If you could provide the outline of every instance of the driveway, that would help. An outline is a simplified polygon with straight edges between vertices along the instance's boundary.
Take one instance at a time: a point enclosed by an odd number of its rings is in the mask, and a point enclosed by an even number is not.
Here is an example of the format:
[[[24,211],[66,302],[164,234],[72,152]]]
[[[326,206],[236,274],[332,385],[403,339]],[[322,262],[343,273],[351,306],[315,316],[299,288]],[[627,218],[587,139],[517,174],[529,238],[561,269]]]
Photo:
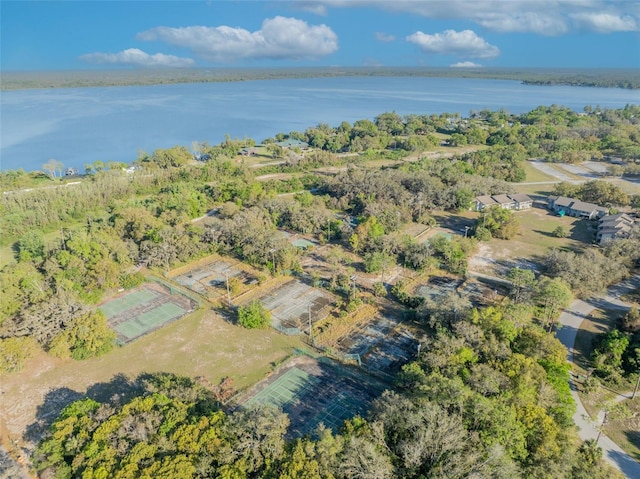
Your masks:
[[[611,309],[626,309],[630,308],[617,298],[639,287],[640,287],[640,275],[636,275],[627,280],[609,288],[605,296],[591,299],[587,301],[576,300],[562,313],[559,319],[562,326],[556,333],[557,338],[568,348],[568,360],[573,363],[575,341],[577,332],[580,328],[582,321],[597,307]],[[601,434],[597,444],[602,448],[604,459],[622,472],[628,479],[640,479],[640,464],[633,459],[604,434]],[[578,434],[582,440],[597,439],[599,422],[596,424],[589,416],[579,398],[574,380],[571,377],[570,382],[571,393],[576,404],[576,412],[573,417],[575,423],[578,427]]]

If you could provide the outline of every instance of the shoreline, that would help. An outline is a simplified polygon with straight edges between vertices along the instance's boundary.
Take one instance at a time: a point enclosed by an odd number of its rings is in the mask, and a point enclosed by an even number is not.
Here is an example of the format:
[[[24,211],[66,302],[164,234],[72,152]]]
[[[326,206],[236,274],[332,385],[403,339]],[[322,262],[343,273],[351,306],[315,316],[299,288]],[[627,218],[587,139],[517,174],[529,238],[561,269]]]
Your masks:
[[[171,84],[212,83],[312,78],[355,77],[410,77],[486,79],[519,81],[527,85],[552,86],[567,86],[601,88],[615,88],[633,90],[640,90],[640,71],[633,69],[579,69],[535,68],[447,68],[425,67],[308,67],[304,68],[225,69],[215,68],[164,69],[135,70],[131,69],[111,70],[26,71],[3,71],[0,91],[12,91],[42,89],[110,87],[123,86],[145,86]]]

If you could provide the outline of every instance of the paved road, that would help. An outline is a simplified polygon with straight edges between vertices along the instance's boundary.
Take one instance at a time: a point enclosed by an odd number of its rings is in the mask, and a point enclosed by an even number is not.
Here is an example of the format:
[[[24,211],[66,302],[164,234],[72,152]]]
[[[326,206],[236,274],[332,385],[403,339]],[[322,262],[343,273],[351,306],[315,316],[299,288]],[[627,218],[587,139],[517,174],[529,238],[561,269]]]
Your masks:
[[[583,320],[597,307],[612,309],[626,309],[630,307],[618,299],[621,295],[640,287],[640,275],[635,275],[629,279],[610,288],[604,297],[591,299],[587,301],[576,300],[562,313],[559,320],[563,327],[558,330],[556,337],[568,348],[568,361],[573,362],[576,335]],[[604,459],[622,472],[628,479],[640,479],[640,464],[633,459],[604,434],[599,437],[598,445],[602,448]],[[577,407],[573,419],[579,429],[579,435],[582,440],[596,439],[599,432],[597,428],[600,424],[592,421],[581,402],[577,392],[575,382],[571,378],[570,382],[571,392]]]

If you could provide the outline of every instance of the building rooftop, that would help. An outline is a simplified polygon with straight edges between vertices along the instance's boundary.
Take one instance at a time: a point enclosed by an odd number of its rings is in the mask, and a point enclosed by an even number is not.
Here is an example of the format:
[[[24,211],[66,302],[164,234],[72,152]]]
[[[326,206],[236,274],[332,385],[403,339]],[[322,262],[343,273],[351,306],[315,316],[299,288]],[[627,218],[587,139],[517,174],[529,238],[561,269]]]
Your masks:
[[[508,196],[504,194],[499,194],[501,195],[495,195],[492,197],[497,203],[502,204],[509,204],[514,202],[515,201]]]
[[[520,193],[516,194],[512,194],[508,195],[511,199],[519,203],[528,202],[532,201],[532,200],[528,195],[524,194],[518,194]]]
[[[488,195],[482,195],[484,196],[480,196],[476,197],[476,200],[484,205],[495,205],[500,204],[496,201],[495,201],[493,197]]]

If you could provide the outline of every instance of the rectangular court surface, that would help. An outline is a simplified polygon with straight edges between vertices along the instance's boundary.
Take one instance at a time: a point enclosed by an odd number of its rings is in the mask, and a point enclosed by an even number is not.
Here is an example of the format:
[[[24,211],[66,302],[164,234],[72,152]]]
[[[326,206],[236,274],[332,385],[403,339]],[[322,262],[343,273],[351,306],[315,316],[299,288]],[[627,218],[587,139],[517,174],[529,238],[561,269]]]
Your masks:
[[[266,295],[260,298],[260,302],[272,313],[272,325],[278,329],[278,325],[287,328],[307,329],[309,315],[311,311],[311,321],[315,322],[325,317],[327,313],[327,308],[333,301],[332,297],[325,292],[308,285],[298,280],[292,280]]]
[[[129,320],[116,325],[114,328],[117,332],[126,337],[129,341],[144,334],[149,331],[159,328],[164,324],[183,315],[186,311],[180,307],[172,303],[164,303],[164,304],[150,311],[141,314]]]
[[[138,305],[150,302],[158,296],[157,292],[146,289],[141,289],[143,290],[134,291],[123,296],[112,300],[102,305],[100,308],[107,318],[107,320],[135,307]]]
[[[266,388],[249,400],[245,405],[249,406],[255,404],[268,404],[283,409],[288,405],[293,404],[297,398],[304,395],[305,391],[308,393],[319,380],[319,379],[295,367],[289,370],[272,383]]]
[[[107,318],[109,324],[118,334],[118,342],[127,343],[176,319],[180,318],[191,310],[191,304],[189,299],[180,295],[173,295],[169,291],[163,292],[161,287],[154,285],[149,285],[127,293],[122,296],[113,299],[99,306]]]
[[[290,367],[276,377],[263,381],[260,390],[243,404],[243,408],[255,405],[270,405],[278,408],[288,415],[291,423],[287,434],[291,437],[298,437],[313,433],[321,423],[335,431],[341,427],[344,421],[358,415],[365,414],[372,401],[382,390],[378,387],[370,388],[370,381],[357,382],[349,375],[340,374],[334,366],[318,365],[310,367],[304,365],[300,367]]]

